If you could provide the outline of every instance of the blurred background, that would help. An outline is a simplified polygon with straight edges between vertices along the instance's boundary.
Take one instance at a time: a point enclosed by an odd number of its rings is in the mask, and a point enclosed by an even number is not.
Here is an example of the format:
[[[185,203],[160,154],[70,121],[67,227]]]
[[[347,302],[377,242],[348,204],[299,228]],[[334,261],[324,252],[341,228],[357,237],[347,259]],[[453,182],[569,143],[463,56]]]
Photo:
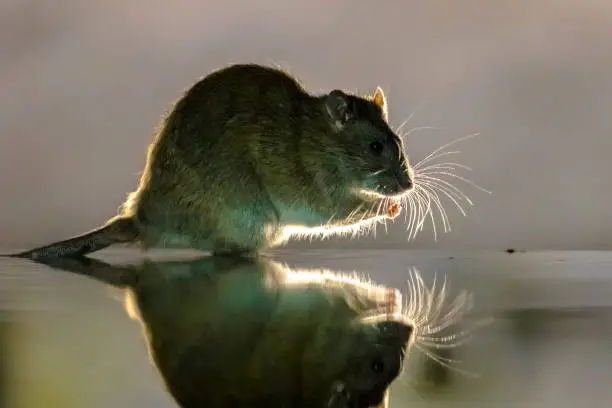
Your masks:
[[[610,207],[612,73],[612,3],[601,0],[328,1],[149,1],[0,0],[0,249],[26,248],[94,228],[114,214],[128,192],[135,189],[156,124],[180,93],[210,71],[233,62],[277,64],[292,71],[313,93],[338,88],[367,92],[380,85],[387,94],[393,126],[411,117],[404,130],[431,126],[438,129],[414,130],[405,141],[413,163],[439,146],[475,132],[481,135],[459,143],[456,161],[474,169],[463,174],[493,193],[488,195],[464,183],[457,184],[475,203],[465,218],[447,204],[453,231],[434,238],[430,227],[408,244],[404,225],[400,221],[370,237],[290,243],[287,261],[303,267],[327,266],[338,271],[365,271],[376,281],[404,289],[408,266],[418,266],[426,276],[445,271],[455,288],[474,292],[477,314],[495,316],[495,323],[477,331],[469,345],[452,350],[450,357],[466,361],[461,367],[481,375],[479,380],[442,367],[421,356],[410,360],[410,371],[394,386],[392,406],[429,407],[609,407],[612,396],[608,381],[612,372],[612,286],[611,271],[612,213]],[[93,281],[28,265],[2,262],[0,274],[0,403],[12,407],[174,407],[150,364],[138,326],[127,318],[116,293]],[[503,253],[505,248],[527,249],[527,253]],[[430,252],[389,251],[397,248],[422,249]],[[300,254],[305,248],[326,250],[319,253]]]
[[[444,129],[415,131],[407,137],[407,149],[414,163],[442,144],[478,131],[482,135],[460,143],[457,161],[475,169],[466,175],[494,194],[489,195],[464,184],[457,183],[476,203],[465,218],[448,205],[454,232],[434,239],[429,228],[409,248],[448,248],[609,249],[612,238],[609,183],[612,119],[612,55],[609,44],[612,33],[612,5],[602,0],[424,1],[236,1],[85,1],[1,0],[0,5],[0,230],[0,247],[20,248],[39,244],[94,227],[114,215],[128,192],[135,188],[145,160],[145,152],[161,115],[177,97],[200,77],[226,64],[245,61],[280,65],[292,71],[313,93],[338,88],[368,92],[379,84],[388,94],[391,121],[396,127],[415,112],[405,130],[426,125]],[[292,247],[407,247],[405,226],[398,221],[386,232],[356,240],[339,239],[296,243]]]

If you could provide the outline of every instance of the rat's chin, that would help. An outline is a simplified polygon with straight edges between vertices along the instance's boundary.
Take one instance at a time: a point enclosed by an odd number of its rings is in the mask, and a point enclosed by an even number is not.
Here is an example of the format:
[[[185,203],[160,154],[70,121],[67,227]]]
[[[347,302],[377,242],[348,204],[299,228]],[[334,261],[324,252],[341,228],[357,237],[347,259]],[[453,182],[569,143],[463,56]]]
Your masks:
[[[382,194],[376,191],[362,189],[359,192],[359,194],[377,203],[374,208],[376,209],[380,217],[383,217],[389,219],[393,219],[397,217],[401,211],[402,207],[402,203],[401,196],[390,196]]]
[[[349,406],[353,407],[366,408],[381,408],[387,406],[387,393],[385,389],[381,392],[373,392],[361,394],[352,394],[349,400]]]
[[[337,382],[334,386],[334,390],[327,403],[327,407],[332,408],[384,408],[388,407],[388,389],[381,390],[383,392],[371,392],[365,393],[355,392],[347,388],[346,384],[342,382]]]
[[[360,190],[363,194],[368,195],[379,198],[400,198],[404,196],[410,192],[411,188],[405,189],[398,185],[400,184],[379,184],[374,188],[369,187],[371,186],[364,187]]]

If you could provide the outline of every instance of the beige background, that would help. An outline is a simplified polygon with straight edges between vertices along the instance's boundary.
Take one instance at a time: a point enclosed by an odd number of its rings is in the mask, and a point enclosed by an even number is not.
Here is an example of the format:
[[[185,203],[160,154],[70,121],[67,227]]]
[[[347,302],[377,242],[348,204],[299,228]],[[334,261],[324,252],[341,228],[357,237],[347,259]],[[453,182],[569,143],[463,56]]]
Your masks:
[[[293,71],[313,90],[328,90],[334,87],[368,90],[380,84],[388,93],[392,123],[398,125],[423,102],[409,125],[445,127],[411,134],[406,144],[414,161],[440,145],[478,130],[483,135],[462,143],[459,161],[474,168],[471,178],[494,193],[490,196],[466,186],[476,205],[465,218],[452,212],[454,231],[433,242],[431,230],[419,236],[411,248],[488,248],[609,249],[612,235],[610,164],[612,117],[612,4],[602,0],[424,1],[229,1],[87,1],[1,0],[0,5],[0,232],[0,247],[23,247],[47,242],[94,227],[113,215],[124,197],[135,185],[145,157],[145,150],[161,112],[193,81],[211,70],[231,62],[279,63]],[[381,228],[376,239],[334,240],[301,245],[407,246],[405,233],[400,222],[386,232]]]

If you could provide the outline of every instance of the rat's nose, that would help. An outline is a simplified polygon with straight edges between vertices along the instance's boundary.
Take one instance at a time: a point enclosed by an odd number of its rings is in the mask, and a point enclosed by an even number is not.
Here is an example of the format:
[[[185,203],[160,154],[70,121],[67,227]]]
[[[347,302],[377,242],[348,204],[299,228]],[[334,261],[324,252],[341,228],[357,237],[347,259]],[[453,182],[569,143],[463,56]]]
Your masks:
[[[410,340],[411,336],[413,332],[413,326],[406,322],[394,320],[390,320],[379,323],[379,329],[388,336],[398,342],[402,344],[407,344]]]
[[[411,176],[408,171],[404,171],[399,174],[398,173],[397,180],[399,185],[403,193],[404,192],[409,191],[413,186],[413,181]]]

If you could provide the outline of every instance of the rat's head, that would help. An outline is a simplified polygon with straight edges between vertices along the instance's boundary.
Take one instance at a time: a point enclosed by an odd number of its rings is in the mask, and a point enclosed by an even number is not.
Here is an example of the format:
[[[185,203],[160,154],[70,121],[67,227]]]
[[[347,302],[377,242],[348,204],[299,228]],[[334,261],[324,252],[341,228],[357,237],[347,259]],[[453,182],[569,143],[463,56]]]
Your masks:
[[[328,363],[336,368],[333,373],[333,377],[328,379],[330,384],[325,397],[328,408],[364,408],[386,406],[386,400],[389,386],[401,373],[406,352],[409,346],[413,330],[412,326],[404,321],[390,317],[383,316],[375,320],[360,320],[354,323],[346,334],[342,343],[334,345],[336,358],[330,356]]]
[[[329,152],[335,155],[335,162],[339,164],[338,174],[342,176],[356,188],[374,192],[386,196],[400,195],[410,190],[413,185],[412,171],[400,137],[387,124],[388,113],[387,102],[383,91],[379,86],[373,96],[364,98],[347,94],[339,90],[334,90],[324,96],[325,111],[332,130],[332,138],[342,143]]]

